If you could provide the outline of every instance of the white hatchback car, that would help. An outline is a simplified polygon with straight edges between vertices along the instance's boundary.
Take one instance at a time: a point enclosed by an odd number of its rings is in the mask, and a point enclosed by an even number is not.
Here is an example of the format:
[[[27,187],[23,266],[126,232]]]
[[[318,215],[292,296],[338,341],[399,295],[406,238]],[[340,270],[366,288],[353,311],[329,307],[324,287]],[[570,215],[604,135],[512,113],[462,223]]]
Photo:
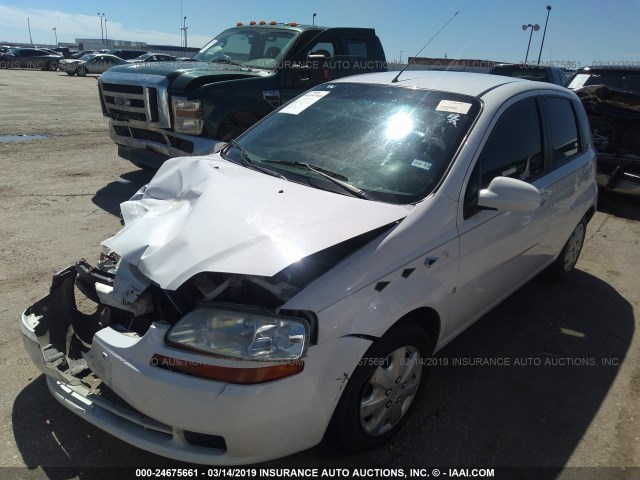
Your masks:
[[[543,269],[562,277],[575,266],[585,235],[585,226],[596,210],[595,156],[586,115],[575,93],[553,85],[491,75],[409,71],[358,76],[320,85],[269,115],[215,155],[167,160],[149,184],[121,206],[126,227],[108,241],[97,268],[81,261],[55,275],[50,294],[27,309],[20,320],[25,345],[35,363],[47,374],[49,388],[59,402],[95,425],[136,446],[175,459],[208,464],[241,464],[269,460],[312,447],[329,435],[353,450],[378,446],[402,428],[426,383],[427,358]],[[75,307],[78,291],[92,301],[93,309]]]

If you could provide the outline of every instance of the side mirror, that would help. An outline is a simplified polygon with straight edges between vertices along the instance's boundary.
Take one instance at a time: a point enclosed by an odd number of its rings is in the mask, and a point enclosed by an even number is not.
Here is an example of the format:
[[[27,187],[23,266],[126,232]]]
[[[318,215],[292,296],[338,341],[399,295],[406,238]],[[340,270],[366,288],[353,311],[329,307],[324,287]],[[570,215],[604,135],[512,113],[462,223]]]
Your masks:
[[[494,178],[486,189],[482,189],[479,193],[478,202],[478,206],[503,211],[518,211],[523,212],[536,210],[541,205],[541,192],[533,185],[517,179],[499,176]]]

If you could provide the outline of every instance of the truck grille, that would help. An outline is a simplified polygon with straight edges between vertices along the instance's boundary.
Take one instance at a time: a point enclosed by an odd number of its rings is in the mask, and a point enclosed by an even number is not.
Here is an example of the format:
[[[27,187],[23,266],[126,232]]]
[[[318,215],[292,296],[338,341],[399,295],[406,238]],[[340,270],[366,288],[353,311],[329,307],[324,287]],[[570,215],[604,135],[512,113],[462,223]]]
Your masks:
[[[167,89],[168,81],[165,77],[133,73],[115,72],[106,72],[99,78],[99,88],[104,114],[113,119],[163,128],[170,128],[170,120]]]

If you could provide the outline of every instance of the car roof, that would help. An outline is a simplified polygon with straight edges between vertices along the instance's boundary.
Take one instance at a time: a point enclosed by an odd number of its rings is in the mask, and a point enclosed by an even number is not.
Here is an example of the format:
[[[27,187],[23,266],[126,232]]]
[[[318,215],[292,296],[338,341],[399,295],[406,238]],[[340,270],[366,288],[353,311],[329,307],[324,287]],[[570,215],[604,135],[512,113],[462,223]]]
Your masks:
[[[431,90],[439,90],[471,96],[480,98],[485,93],[505,85],[511,85],[510,92],[527,91],[534,89],[556,89],[562,92],[566,92],[565,88],[548,83],[521,79],[513,77],[506,77],[481,73],[442,71],[425,71],[409,70],[402,73],[397,82],[392,82],[399,72],[392,72],[376,73],[352,76],[337,80],[334,82],[345,83],[377,84],[401,87],[419,88]]]

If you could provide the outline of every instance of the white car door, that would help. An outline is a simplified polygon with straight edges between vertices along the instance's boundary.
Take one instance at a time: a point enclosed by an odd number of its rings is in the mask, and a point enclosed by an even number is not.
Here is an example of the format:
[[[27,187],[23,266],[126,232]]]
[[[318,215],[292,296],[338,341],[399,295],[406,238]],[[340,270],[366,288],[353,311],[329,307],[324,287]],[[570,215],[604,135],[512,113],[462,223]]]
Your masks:
[[[541,100],[537,95],[528,94],[511,100],[500,111],[473,166],[461,194],[458,226],[460,237],[460,266],[457,290],[453,303],[452,320],[448,326],[449,334],[455,334],[490,309],[543,267],[553,255],[545,241],[551,209],[548,199],[553,178],[545,172],[544,127]],[[530,212],[502,211],[481,209],[477,205],[478,191],[487,187],[495,176],[513,177],[530,183],[541,191],[541,205],[537,210]]]

